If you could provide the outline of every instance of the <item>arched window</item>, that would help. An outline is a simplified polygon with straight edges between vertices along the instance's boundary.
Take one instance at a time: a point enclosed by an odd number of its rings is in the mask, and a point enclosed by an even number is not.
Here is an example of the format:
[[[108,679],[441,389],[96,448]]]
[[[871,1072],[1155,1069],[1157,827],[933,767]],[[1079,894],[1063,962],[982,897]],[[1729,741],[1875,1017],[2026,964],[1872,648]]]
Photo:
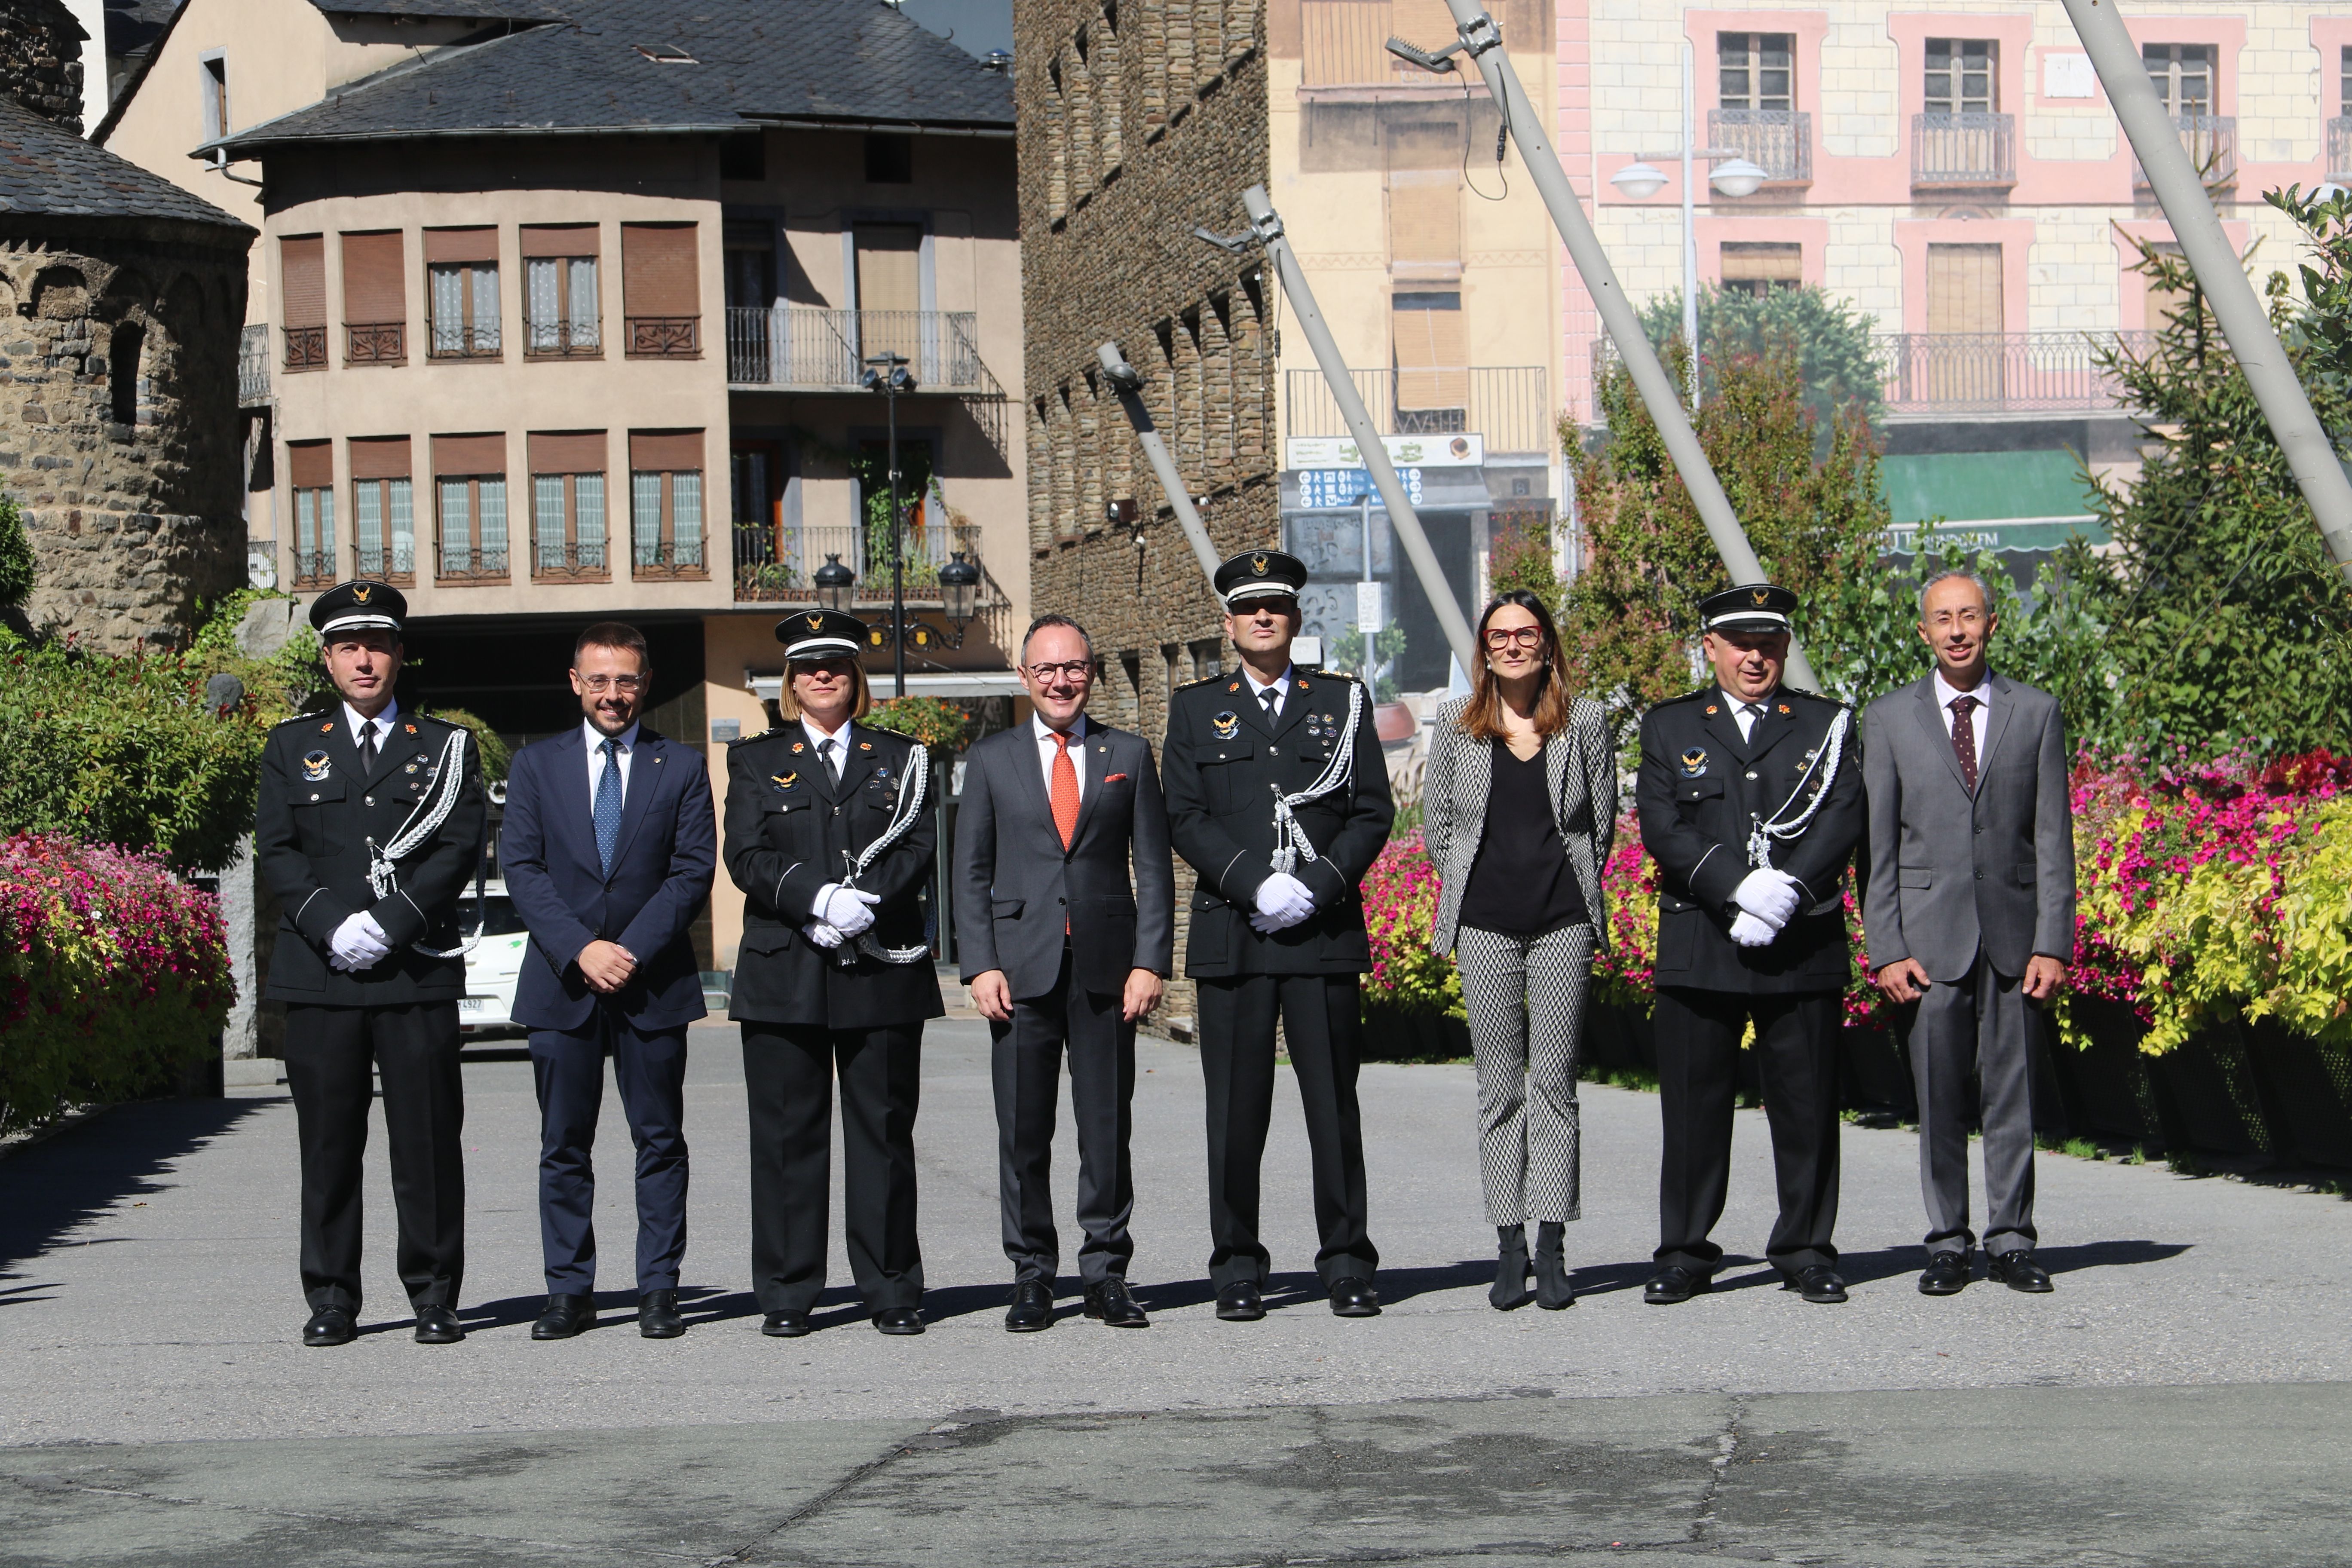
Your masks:
[[[143,327],[129,322],[117,325],[110,339],[109,378],[112,422],[124,426],[136,426],[139,402],[139,384],[145,332]]]

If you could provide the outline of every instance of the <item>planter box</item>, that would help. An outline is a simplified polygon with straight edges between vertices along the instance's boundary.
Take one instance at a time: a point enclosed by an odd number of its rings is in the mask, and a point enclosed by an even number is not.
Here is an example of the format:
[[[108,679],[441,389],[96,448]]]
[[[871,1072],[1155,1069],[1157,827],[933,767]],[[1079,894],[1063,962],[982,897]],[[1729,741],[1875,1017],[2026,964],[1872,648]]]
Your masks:
[[[1389,1008],[1366,1006],[1363,1015],[1363,1061],[1413,1062],[1456,1060],[1471,1056],[1472,1050],[1466,1020],[1442,1014],[1402,1011]]]
[[[2070,1133],[2129,1142],[2157,1152],[2165,1146],[2165,1129],[2150,1079],[2149,1059],[2139,1049],[2147,1028],[2126,1005],[2078,995],[2072,1004],[2077,1026],[2091,1038],[2080,1050],[2053,1041],[2048,1055]]]
[[[2290,1163],[2352,1168],[2352,1054],[2342,1046],[2327,1047],[2265,1020],[2246,1026],[2243,1035],[2273,1133],[2273,1152]]]
[[[1839,1043],[1840,1099],[1843,1109],[1893,1113],[1902,1121],[1917,1121],[1916,1090],[1906,1060],[1892,1028],[1846,1027],[1841,1030]]]
[[[2236,1026],[2202,1030],[2181,1046],[2160,1056],[2145,1058],[2169,1145],[2238,1159],[2261,1159],[2274,1153],[2271,1131],[2261,1107],[2247,1051]]]

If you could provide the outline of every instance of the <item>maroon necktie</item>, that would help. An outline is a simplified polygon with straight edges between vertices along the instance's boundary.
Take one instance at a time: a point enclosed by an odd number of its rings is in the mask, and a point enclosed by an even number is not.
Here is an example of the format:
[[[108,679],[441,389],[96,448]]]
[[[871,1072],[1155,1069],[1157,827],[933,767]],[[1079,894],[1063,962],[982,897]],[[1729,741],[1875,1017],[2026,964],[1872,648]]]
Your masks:
[[[1970,716],[1980,701],[1971,695],[1960,695],[1948,704],[1954,716],[1951,731],[1951,742],[1968,790],[1972,795],[1978,783],[1978,762],[1974,731]]]

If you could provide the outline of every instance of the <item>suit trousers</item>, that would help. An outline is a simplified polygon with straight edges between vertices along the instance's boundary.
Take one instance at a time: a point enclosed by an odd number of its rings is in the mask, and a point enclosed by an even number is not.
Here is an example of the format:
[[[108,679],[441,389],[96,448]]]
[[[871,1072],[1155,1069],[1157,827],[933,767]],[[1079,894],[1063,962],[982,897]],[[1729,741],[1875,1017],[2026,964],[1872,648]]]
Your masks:
[[[911,1133],[919,1106],[921,1025],[852,1030],[746,1022],[741,1029],[749,1107],[753,1291],[761,1311],[813,1310],[826,1282],[832,1096],[836,1075],[841,1090],[845,1243],[853,1277],[868,1313],[919,1307],[924,1288],[917,1227],[917,1174]]]
[[[463,1096],[457,1003],[452,1000],[365,1007],[288,1005],[283,1050],[289,1089],[297,1109],[300,1166],[300,1273],[310,1308],[338,1307],[356,1314],[362,1301],[363,1157],[376,1079],[380,1075],[397,1232],[395,1267],[413,1307],[457,1307],[464,1267]]]
[[[1459,929],[1456,951],[1476,1074],[1483,1185],[1488,1223],[1499,1226],[1576,1221],[1580,1216],[1580,1117],[1576,1075],[1595,928],[1583,922],[1528,939],[1465,927]]]
[[[609,1045],[614,1079],[635,1152],[635,1189],[637,1215],[635,1284],[639,1291],[677,1289],[687,1236],[688,1148],[682,1130],[686,1028],[642,1032],[600,1002],[581,1031],[532,1030],[530,1049],[541,1119],[540,1213],[546,1280],[549,1295],[592,1295],[596,1279],[596,1245],[593,1218],[595,1182],[591,1157],[604,1095],[605,1050]]]
[[[1723,1212],[1727,1191],[1738,1057],[1745,1026],[1753,1019],[1758,1068],[1773,1150],[1780,1212],[1767,1246],[1767,1259],[1787,1275],[1838,1260],[1832,1238],[1838,1210],[1839,1170],[1836,1047],[1843,999],[1834,992],[1754,995],[1664,985],[1657,990],[1654,1017],[1664,1135],[1661,1188],[1661,1240],[1654,1261],[1710,1276],[1724,1254],[1707,1237]]]
[[[1017,1280],[1055,1280],[1060,1257],[1053,1212],[1050,1171],[1062,1060],[1066,1047],[1079,1163],[1076,1213],[1085,1238],[1077,1255],[1081,1279],[1087,1286],[1124,1276],[1134,1248],[1129,1227],[1134,1203],[1129,1152],[1135,1068],[1135,1025],[1122,1017],[1122,994],[1092,993],[1074,981],[1072,955],[1066,946],[1054,989],[1037,998],[1014,1000],[1011,1022],[992,1025],[992,1068],[998,1124],[1003,1240]]]
[[[1967,1252],[1972,1241],[1969,1226],[1968,1123],[1970,1077],[1979,1078],[1988,1224],[1982,1244],[1991,1256],[2033,1246],[2034,1144],[2033,1045],[2044,1016],[2022,994],[2021,977],[2000,975],[1980,952],[1966,977],[1955,983],[1936,982],[1896,1024],[1909,1057],[1918,1101],[1921,1188],[1929,1227],[1924,1241],[1930,1251]]]
[[[1213,1249],[1208,1270],[1218,1289],[1241,1279],[1264,1284],[1271,1258],[1259,1239],[1260,1173],[1276,1080],[1275,1037],[1278,1013],[1300,1094],[1310,1147],[1314,1203],[1320,1244],[1315,1263],[1326,1289],[1343,1279],[1372,1277],[1379,1257],[1368,1235],[1368,1192],[1356,1088],[1361,1052],[1360,984],[1355,975],[1254,974],[1197,980],[1201,1050],[1206,1093],[1206,1124]]]

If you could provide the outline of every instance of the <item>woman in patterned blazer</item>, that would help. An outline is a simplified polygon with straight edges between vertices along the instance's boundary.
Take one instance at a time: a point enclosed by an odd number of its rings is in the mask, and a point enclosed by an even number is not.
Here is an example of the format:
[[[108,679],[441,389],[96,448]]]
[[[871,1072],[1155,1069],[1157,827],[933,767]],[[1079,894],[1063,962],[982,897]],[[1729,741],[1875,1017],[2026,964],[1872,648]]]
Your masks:
[[[1482,1173],[1488,1219],[1498,1228],[1499,1263],[1489,1301],[1500,1310],[1523,1305],[1529,1260],[1524,1226],[1531,1217],[1538,1228],[1534,1260],[1538,1306],[1558,1310],[1574,1300],[1562,1252],[1565,1223],[1579,1217],[1578,1060],[1590,962],[1606,913],[1599,875],[1610,853],[1617,815],[1616,771],[1602,706],[1565,688],[1557,627],[1540,598],[1526,590],[1509,590],[1488,605],[1478,626],[1482,658],[1473,695],[1443,704],[1436,715],[1423,796],[1427,850],[1443,885],[1433,946],[1456,957],[1465,998],[1478,1089]]]

